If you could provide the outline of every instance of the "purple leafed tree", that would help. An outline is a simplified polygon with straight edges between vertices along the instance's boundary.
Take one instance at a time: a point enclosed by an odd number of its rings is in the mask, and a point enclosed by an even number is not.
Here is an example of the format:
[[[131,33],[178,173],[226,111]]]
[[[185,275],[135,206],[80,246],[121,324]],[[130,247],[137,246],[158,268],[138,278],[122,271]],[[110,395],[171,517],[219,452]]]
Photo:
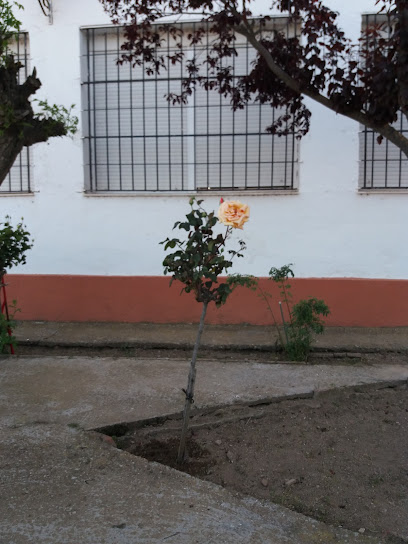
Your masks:
[[[361,38],[357,44],[348,39],[337,23],[338,14],[328,8],[319,0],[272,0],[271,12],[286,16],[286,24],[282,30],[277,30],[271,25],[272,15],[252,17],[251,0],[221,0],[216,3],[210,0],[100,0],[114,23],[125,25],[125,41],[120,61],[143,65],[149,73],[164,71],[169,63],[185,62],[186,74],[181,93],[167,96],[172,103],[185,103],[198,84],[207,90],[214,89],[230,99],[232,108],[241,109],[254,100],[282,109],[283,112],[267,130],[273,134],[283,135],[293,131],[299,139],[309,131],[311,113],[304,101],[306,97],[377,132],[379,143],[385,137],[408,155],[408,138],[392,126],[401,114],[408,118],[408,0],[373,0],[373,10],[379,14],[362,31]],[[247,75],[233,79],[232,58],[237,55],[236,42],[239,35],[243,36],[258,54]],[[207,43],[207,28],[211,28],[211,39],[205,55],[184,57],[183,45],[193,46]],[[194,29],[181,37],[182,30],[176,21],[187,14],[199,20]],[[169,54],[163,46],[163,36],[170,34],[178,46]],[[212,77],[202,77],[203,69]]]

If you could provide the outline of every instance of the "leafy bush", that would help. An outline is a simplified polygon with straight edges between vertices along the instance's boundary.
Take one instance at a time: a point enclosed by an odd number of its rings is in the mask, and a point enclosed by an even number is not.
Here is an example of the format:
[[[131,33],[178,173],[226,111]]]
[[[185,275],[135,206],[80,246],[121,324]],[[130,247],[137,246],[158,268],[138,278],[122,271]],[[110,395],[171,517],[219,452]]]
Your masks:
[[[0,254],[0,285],[4,281],[3,277],[7,269],[17,265],[26,263],[26,253],[33,245],[30,235],[21,221],[14,229],[10,222],[10,217],[6,216],[5,222],[0,224]],[[15,313],[19,311],[16,306],[16,301],[14,301],[8,308],[6,315],[0,312],[0,353],[5,353],[8,347],[16,345],[16,341],[11,332],[15,325],[14,318]]]
[[[324,323],[320,316],[325,316],[329,315],[330,311],[324,301],[316,298],[303,299],[292,306],[292,298],[290,279],[295,277],[291,264],[278,268],[272,267],[269,272],[270,279],[278,284],[282,301],[279,301],[280,310],[283,324],[286,342],[282,338],[277,320],[274,314],[272,306],[269,300],[271,297],[270,293],[263,291],[258,284],[261,298],[266,302],[268,309],[272,316],[273,322],[278,332],[279,341],[290,360],[300,361],[306,360],[310,352],[313,340],[314,334],[321,334],[324,330]],[[285,320],[284,312],[282,304],[286,307],[287,320]]]
[[[319,316],[327,316],[330,312],[328,306],[321,300],[314,298],[310,298],[306,300],[303,299],[293,306],[291,314],[291,322],[288,328],[288,334],[289,340],[285,348],[288,355],[291,360],[300,361],[306,359],[310,351],[313,339],[313,333],[320,334],[324,332],[324,323]]]
[[[16,340],[11,331],[15,328],[15,323],[14,319],[15,315],[19,310],[16,305],[16,301],[14,299],[12,303],[8,309],[9,313],[9,317],[0,312],[0,354],[6,354],[11,345],[14,349],[16,346]]]
[[[183,291],[194,294],[197,301],[203,304],[202,312],[190,366],[187,387],[183,391],[185,395],[185,403],[183,415],[183,424],[177,462],[181,463],[185,460],[186,448],[186,439],[191,405],[194,401],[194,391],[196,372],[196,362],[208,304],[213,301],[218,307],[225,303],[228,297],[238,285],[253,287],[257,281],[252,276],[232,275],[227,277],[226,281],[219,282],[219,276],[227,271],[232,267],[234,258],[242,257],[246,245],[241,239],[238,243],[239,248],[235,250],[229,250],[225,255],[225,247],[234,227],[242,229],[243,224],[249,219],[249,207],[237,201],[224,202],[221,198],[221,204],[217,218],[214,212],[207,213],[201,206],[202,200],[196,201],[191,197],[190,202],[191,210],[186,216],[186,220],[175,222],[173,229],[185,231],[186,235],[185,239],[173,238],[167,238],[162,243],[165,250],[176,249],[167,255],[163,261],[164,273],[172,276],[170,284],[176,279],[184,284]],[[225,234],[213,232],[218,220],[227,226]]]
[[[0,277],[7,271],[5,270],[17,265],[26,263],[26,258],[25,254],[33,245],[29,232],[25,230],[25,226],[20,221],[15,228],[11,225],[9,216],[6,216],[6,219],[4,223],[0,223],[0,243]]]

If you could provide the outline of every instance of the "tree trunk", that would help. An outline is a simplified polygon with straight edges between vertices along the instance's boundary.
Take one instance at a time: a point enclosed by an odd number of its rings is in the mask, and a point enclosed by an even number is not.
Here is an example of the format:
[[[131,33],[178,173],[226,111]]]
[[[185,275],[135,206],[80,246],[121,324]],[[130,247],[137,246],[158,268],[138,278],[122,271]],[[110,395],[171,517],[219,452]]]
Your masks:
[[[367,124],[368,126],[386,138],[392,143],[398,147],[406,156],[408,159],[408,138],[402,133],[395,129],[391,125],[387,125],[382,127],[376,127],[375,125],[371,126]]]
[[[15,61],[11,55],[4,58],[0,70],[0,186],[6,177],[16,158],[24,146],[30,146],[36,143],[45,141],[54,136],[62,136],[68,134],[64,123],[50,118],[36,118],[29,99],[41,86],[41,82],[36,76],[36,70],[29,76],[23,84],[18,83],[18,73],[21,67],[20,63]]]
[[[18,155],[21,151],[23,147],[23,143],[21,139],[17,137],[13,137],[7,133],[3,134],[5,135],[0,135],[0,185],[4,180],[7,176],[12,166]]]
[[[196,374],[196,363],[201,337],[204,327],[205,318],[208,302],[203,302],[203,307],[198,330],[193,352],[188,379],[187,388],[185,392],[186,396],[183,414],[183,424],[178,453],[177,464],[181,464],[185,461],[186,447],[186,441],[189,421],[191,406],[194,401],[194,390]]]

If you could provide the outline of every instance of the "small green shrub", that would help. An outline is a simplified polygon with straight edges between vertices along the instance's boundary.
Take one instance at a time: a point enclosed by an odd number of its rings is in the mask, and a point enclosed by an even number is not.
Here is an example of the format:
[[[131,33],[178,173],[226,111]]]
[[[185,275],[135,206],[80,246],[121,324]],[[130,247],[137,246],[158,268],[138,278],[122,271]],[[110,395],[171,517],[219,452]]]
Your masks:
[[[279,340],[282,346],[290,360],[299,361],[306,360],[310,352],[314,336],[314,334],[321,334],[324,330],[324,323],[320,316],[325,316],[329,315],[330,311],[324,301],[313,297],[301,300],[292,306],[292,298],[290,279],[295,277],[291,264],[278,268],[272,267],[269,273],[270,279],[278,284],[282,301],[279,301],[280,310],[282,318],[286,342],[284,342],[270,302],[271,294],[265,292],[258,286],[260,291],[260,295],[265,301],[272,316],[274,324],[278,331]],[[286,307],[287,317],[285,318],[282,304]]]
[[[26,253],[33,245],[30,235],[21,221],[15,228],[10,224],[10,217],[6,216],[5,221],[0,224],[0,285],[4,280],[4,276],[7,270],[17,265],[26,263]],[[15,326],[14,316],[19,310],[14,299],[11,305],[8,305],[8,313],[4,314],[0,311],[0,353],[5,353],[10,346],[14,348],[16,344],[16,340],[11,332]]]
[[[25,226],[21,221],[15,228],[11,225],[9,216],[7,216],[4,222],[0,224],[0,251],[0,277],[4,274],[6,270],[16,265],[26,263],[26,257],[25,253],[34,246],[31,239],[30,241],[30,233],[25,230]]]
[[[15,314],[20,311],[17,307],[17,303],[14,299],[12,303],[8,308],[9,314],[9,318],[1,312],[0,315],[0,354],[4,354],[7,353],[11,345],[14,349],[16,346],[16,338],[13,336],[12,331],[15,326]]]
[[[324,330],[324,323],[319,316],[327,316],[330,312],[328,306],[321,300],[314,298],[310,298],[306,300],[304,298],[292,307],[291,318],[291,322],[288,328],[288,334],[289,340],[285,348],[290,359],[297,361],[305,360],[310,352],[314,334],[321,334]]]

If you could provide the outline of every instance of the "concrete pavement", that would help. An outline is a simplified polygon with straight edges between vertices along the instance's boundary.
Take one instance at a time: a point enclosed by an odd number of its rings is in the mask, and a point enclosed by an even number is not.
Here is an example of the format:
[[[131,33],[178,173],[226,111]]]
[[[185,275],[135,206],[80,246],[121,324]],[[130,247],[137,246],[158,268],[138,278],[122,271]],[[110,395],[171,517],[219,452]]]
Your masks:
[[[181,411],[183,399],[180,389],[185,386],[188,363],[187,357],[182,359],[151,359],[68,357],[8,357],[0,360],[0,484],[0,544],[122,544],[171,542],[185,544],[245,544],[379,543],[376,539],[325,525],[276,505],[233,494],[212,484],[120,451],[101,440],[100,435],[86,430],[114,423],[133,421]],[[339,366],[331,365],[268,364],[199,360],[195,408],[235,403],[254,402],[287,395],[310,395],[314,392],[341,386],[407,380],[408,366],[404,364]]]
[[[117,450],[91,429],[122,422],[128,422],[176,413],[181,410],[189,356],[180,358],[72,357],[4,357],[0,362],[0,544],[121,544],[173,542],[183,544],[255,544],[376,543],[381,542],[368,536],[330,527],[276,505],[233,494],[215,485]],[[231,326],[206,326],[202,348],[209,350],[198,366],[195,409],[238,403],[254,403],[285,396],[311,396],[314,392],[339,387],[400,381],[408,379],[407,350],[408,329],[328,329],[316,344],[317,350],[344,352],[401,352],[397,364],[317,365],[252,363],[250,354],[257,350],[274,351],[275,333],[271,327]],[[22,322],[15,332],[26,353],[30,346],[93,348],[132,348],[190,349],[195,339],[196,325],[177,325]],[[249,362],[210,359],[211,350],[237,351],[247,349]]]

